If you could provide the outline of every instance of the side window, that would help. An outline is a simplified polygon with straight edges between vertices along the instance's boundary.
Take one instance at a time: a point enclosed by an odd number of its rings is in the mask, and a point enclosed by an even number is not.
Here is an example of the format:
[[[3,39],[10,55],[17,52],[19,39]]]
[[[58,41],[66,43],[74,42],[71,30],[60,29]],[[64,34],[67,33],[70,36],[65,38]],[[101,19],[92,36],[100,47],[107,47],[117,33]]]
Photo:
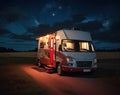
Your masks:
[[[88,42],[82,42],[81,46],[83,50],[89,50],[89,46]]]
[[[62,50],[65,51],[74,51],[74,42],[71,40],[63,40],[62,46]]]
[[[80,50],[81,51],[89,51],[90,50],[89,47],[89,43],[87,42],[79,42]]]

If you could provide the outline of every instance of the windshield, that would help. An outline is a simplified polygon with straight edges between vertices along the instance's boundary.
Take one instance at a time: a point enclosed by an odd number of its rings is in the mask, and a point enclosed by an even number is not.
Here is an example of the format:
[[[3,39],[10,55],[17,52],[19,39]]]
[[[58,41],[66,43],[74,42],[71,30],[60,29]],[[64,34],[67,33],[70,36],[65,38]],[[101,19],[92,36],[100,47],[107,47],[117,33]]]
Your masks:
[[[87,41],[73,40],[63,40],[62,43],[62,51],[67,51],[65,52],[69,51],[80,52],[88,52],[86,51],[90,52],[93,52],[94,50],[93,44],[91,42]]]

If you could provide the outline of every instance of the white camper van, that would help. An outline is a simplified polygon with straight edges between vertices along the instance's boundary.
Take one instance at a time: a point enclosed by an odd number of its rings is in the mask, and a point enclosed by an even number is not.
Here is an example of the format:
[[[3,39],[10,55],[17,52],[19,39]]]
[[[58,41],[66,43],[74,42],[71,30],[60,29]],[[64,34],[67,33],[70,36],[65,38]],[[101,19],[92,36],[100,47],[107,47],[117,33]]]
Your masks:
[[[56,32],[44,35],[38,38],[36,38],[38,41],[38,51],[37,53],[38,65],[41,66],[43,65],[49,68],[54,69],[58,72],[59,75],[63,74],[65,72],[91,72],[96,70],[97,68],[97,62],[95,50],[93,45],[91,37],[89,32],[80,31],[76,30],[58,30],[60,31],[56,31]]]

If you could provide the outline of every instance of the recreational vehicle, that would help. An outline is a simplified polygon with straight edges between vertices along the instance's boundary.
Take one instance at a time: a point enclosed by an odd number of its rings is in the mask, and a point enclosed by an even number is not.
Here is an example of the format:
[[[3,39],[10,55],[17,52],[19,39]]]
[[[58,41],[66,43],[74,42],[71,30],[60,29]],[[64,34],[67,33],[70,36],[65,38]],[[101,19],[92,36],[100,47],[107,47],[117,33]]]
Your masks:
[[[80,31],[76,30],[61,30],[41,36],[35,39],[38,40],[38,50],[37,52],[38,66],[44,66],[48,68],[50,68],[57,71],[58,74],[61,75],[65,72],[92,72],[96,70],[97,68],[97,62],[95,50],[93,45],[91,36],[89,32]]]

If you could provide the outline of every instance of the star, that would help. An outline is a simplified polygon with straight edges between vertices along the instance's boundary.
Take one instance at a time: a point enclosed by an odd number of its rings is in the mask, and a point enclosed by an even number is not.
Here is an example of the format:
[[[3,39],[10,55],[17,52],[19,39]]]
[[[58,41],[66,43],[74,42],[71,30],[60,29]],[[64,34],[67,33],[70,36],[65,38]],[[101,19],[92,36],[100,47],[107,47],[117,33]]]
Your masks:
[[[52,13],[53,18],[56,14],[54,13]]]
[[[61,10],[62,10],[62,6],[58,6],[58,9]]]

